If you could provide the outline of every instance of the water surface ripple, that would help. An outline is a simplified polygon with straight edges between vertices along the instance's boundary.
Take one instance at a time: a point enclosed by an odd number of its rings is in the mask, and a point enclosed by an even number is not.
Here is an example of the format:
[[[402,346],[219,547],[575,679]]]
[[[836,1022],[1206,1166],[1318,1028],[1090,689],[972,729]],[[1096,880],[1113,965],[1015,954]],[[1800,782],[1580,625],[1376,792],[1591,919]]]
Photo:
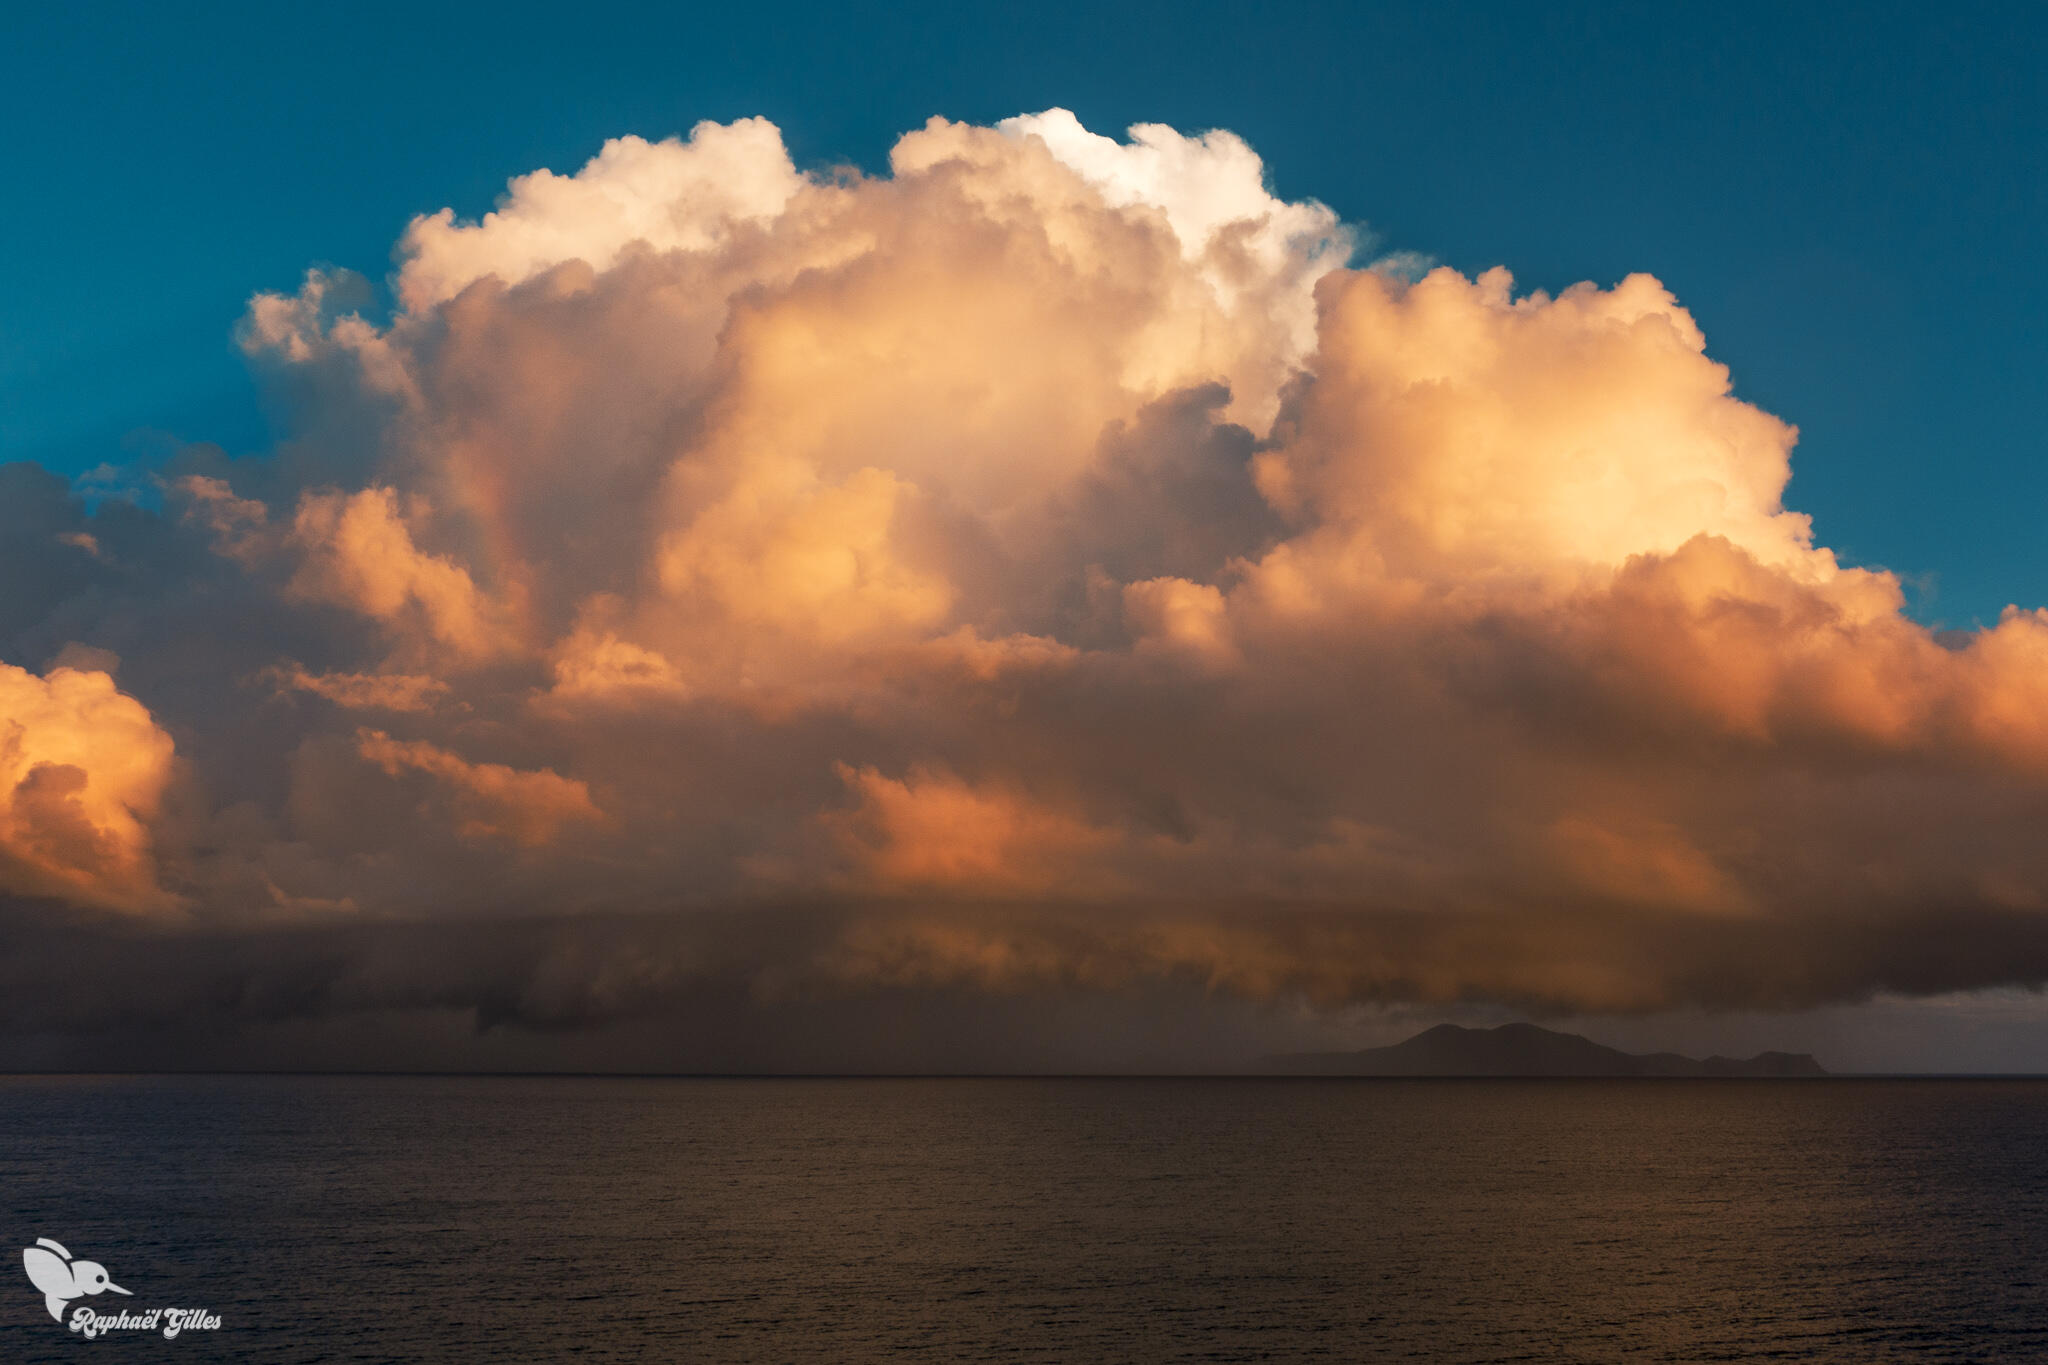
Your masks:
[[[584,1361],[1968,1361],[2048,1359],[2048,1081],[1484,1081],[1104,1079],[769,1080],[367,1077],[0,1077],[0,1185],[14,1289],[0,1292],[0,1360]],[[50,1320],[16,1253],[40,1235],[104,1264],[137,1297],[95,1305],[208,1307],[222,1330],[172,1341],[127,1334],[85,1342]]]

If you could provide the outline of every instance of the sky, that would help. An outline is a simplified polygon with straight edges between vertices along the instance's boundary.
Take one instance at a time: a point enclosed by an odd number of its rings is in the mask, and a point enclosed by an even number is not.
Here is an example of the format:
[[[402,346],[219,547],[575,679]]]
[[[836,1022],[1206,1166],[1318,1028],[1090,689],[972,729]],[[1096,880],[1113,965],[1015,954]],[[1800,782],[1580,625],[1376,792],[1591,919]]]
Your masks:
[[[1655,272],[1701,321],[1744,396],[1802,428],[1792,499],[1843,555],[1904,574],[1919,617],[1963,628],[2048,596],[2048,562],[2033,531],[2048,488],[2040,451],[2043,281],[2034,260],[2048,115],[2037,81],[2048,23],[2033,6],[1878,5],[1849,6],[1274,6],[1252,21],[1234,6],[580,7],[575,18],[522,6],[372,5],[285,15],[268,5],[42,7],[18,20],[0,67],[0,112],[20,193],[44,212],[8,214],[0,238],[12,266],[0,278],[0,454],[75,472],[155,446],[147,432],[253,450],[268,440],[257,394],[227,333],[251,292],[289,287],[314,260],[383,275],[397,224],[444,206],[481,214],[514,174],[579,166],[607,137],[682,133],[699,120],[765,115],[781,126],[800,165],[881,167],[896,136],[934,114],[981,123],[1058,104],[1110,133],[1139,121],[1233,129],[1258,150],[1283,194],[1318,198],[1395,250],[1419,252],[1469,272],[1505,263],[1531,288]]]
[[[1798,7],[1102,7],[524,11],[500,5],[307,12],[90,6],[34,14],[0,60],[0,118],[25,211],[1,218],[0,560],[14,589],[0,615],[0,929],[10,956],[0,1064],[530,1066],[666,1069],[1201,1069],[1284,1048],[1376,1043],[1440,1019],[1546,1018],[1615,1042],[1701,1051],[1805,1045],[1845,1068],[2048,1070],[2048,858],[2048,580],[2040,271],[2043,20],[2027,8]]]

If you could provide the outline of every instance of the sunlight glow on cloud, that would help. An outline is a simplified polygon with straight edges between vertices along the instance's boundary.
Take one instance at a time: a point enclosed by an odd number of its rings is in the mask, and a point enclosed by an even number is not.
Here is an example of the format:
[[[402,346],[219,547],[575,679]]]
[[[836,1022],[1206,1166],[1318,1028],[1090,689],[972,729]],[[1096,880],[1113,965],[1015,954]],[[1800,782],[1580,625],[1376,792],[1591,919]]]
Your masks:
[[[1517,295],[1509,273],[1351,269],[1352,235],[1319,203],[1278,199],[1241,139],[1140,125],[1121,143],[1054,109],[984,129],[935,119],[897,144],[888,176],[798,173],[770,123],[700,124],[686,141],[615,140],[576,175],[525,175],[479,224],[440,212],[405,230],[388,326],[347,311],[351,281],[315,272],[298,296],[254,299],[240,335],[295,423],[277,452],[241,462],[195,449],[165,472],[170,510],[52,521],[75,576],[42,610],[89,644],[98,611],[147,710],[100,673],[6,671],[0,887],[129,909],[182,900],[225,923],[317,904],[399,916],[730,907],[802,900],[838,917],[715,969],[758,982],[1044,991],[1170,980],[1268,999],[1502,1001],[1541,1010],[1769,1007],[2047,979],[2048,845],[2048,613],[2017,610],[1973,637],[1938,640],[1906,617],[1891,574],[1843,567],[1784,502],[1795,430],[1735,396],[1692,316],[1654,277]],[[150,611],[215,642],[219,695],[192,684],[194,646],[126,644]],[[172,745],[203,777],[204,813],[154,824]],[[1934,925],[1966,926],[1981,949],[1932,962],[1920,947]],[[690,952],[628,973],[672,989]]]
[[[602,272],[628,250],[712,250],[743,225],[774,219],[803,184],[782,146],[779,131],[765,119],[751,118],[726,125],[699,123],[686,143],[672,137],[656,144],[631,135],[608,142],[598,156],[574,176],[558,176],[544,169],[514,180],[499,208],[475,225],[457,224],[450,209],[416,219],[403,234],[398,292],[405,307],[417,311],[446,300],[486,275],[513,286],[563,261],[580,260]]]
[[[173,743],[141,704],[119,692],[108,673],[57,666],[42,678],[15,666],[0,665],[0,862],[0,887],[30,895],[56,897],[125,912],[169,909],[172,902],[158,886],[146,822],[155,815],[171,771]]]

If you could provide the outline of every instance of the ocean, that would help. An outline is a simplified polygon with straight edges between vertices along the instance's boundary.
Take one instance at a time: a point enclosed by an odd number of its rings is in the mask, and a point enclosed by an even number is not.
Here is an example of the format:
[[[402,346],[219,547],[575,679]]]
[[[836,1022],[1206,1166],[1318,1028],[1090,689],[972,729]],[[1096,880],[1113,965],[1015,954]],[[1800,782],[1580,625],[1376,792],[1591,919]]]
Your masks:
[[[0,1078],[0,1206],[15,1247],[0,1304],[0,1360],[535,1361],[2040,1361],[2048,1347],[2048,1081],[1570,1081],[1271,1079],[759,1079],[183,1076]],[[53,1320],[19,1253],[45,1236],[132,1292],[74,1299],[99,1314],[202,1308],[219,1327],[113,1329],[90,1340]]]

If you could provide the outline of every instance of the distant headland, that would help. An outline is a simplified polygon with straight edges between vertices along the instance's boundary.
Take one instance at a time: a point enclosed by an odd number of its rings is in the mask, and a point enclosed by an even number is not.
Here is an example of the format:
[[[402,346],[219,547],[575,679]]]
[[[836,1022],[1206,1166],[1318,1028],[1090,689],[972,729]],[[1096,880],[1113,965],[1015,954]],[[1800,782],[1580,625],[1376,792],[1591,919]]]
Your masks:
[[[1437,1077],[1820,1077],[1828,1074],[1810,1054],[1767,1051],[1745,1060],[1714,1056],[1702,1060],[1671,1053],[1630,1054],[1594,1042],[1584,1037],[1517,1022],[1486,1030],[1442,1024],[1396,1045],[1347,1052],[1295,1053],[1266,1058],[1261,1069],[1272,1074]]]

